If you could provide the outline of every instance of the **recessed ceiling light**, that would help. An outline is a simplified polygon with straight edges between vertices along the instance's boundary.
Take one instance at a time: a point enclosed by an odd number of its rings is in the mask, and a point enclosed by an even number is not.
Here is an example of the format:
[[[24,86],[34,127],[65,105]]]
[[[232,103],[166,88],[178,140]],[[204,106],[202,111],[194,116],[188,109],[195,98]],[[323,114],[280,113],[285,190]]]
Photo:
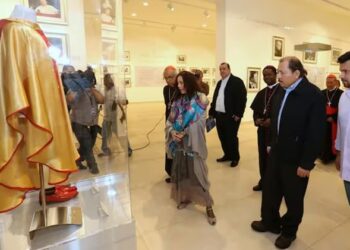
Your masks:
[[[201,25],[203,28],[206,28],[208,25],[205,23]]]
[[[147,6],[145,7],[149,6],[149,5],[148,1],[143,1],[143,6]]]
[[[170,1],[167,6],[167,7],[170,11],[174,11],[175,9],[172,3]]]
[[[136,17],[137,15],[138,14],[134,12],[132,13],[131,14],[132,17]]]
[[[291,30],[295,28],[294,27],[288,26],[284,26],[283,28],[287,30]]]

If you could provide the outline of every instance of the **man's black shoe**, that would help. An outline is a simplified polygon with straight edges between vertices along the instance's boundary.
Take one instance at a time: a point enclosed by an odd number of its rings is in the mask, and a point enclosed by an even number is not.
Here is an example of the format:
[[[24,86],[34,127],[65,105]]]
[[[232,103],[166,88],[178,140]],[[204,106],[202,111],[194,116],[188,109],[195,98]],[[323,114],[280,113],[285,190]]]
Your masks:
[[[288,237],[281,235],[276,239],[275,244],[275,246],[280,249],[285,249],[289,247],[296,238],[295,236],[291,237]]]
[[[166,184],[167,183],[171,183],[171,178],[169,177],[165,179]]]
[[[257,232],[270,232],[276,234],[280,234],[281,230],[280,228],[270,228],[266,226],[261,222],[263,221],[253,221],[251,224],[252,229]]]
[[[256,185],[252,188],[254,192],[255,191],[262,191],[262,189],[261,185],[258,184]]]
[[[224,156],[215,160],[218,162],[221,162],[230,161],[230,159],[228,157]]]
[[[237,166],[239,162],[237,161],[232,161],[230,164],[231,167],[236,167]]]

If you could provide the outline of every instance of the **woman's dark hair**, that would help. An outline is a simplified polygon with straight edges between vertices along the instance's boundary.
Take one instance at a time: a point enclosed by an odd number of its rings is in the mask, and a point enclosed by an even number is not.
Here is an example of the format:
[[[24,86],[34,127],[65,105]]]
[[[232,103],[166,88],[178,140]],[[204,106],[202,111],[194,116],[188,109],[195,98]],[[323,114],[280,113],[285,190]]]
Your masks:
[[[185,89],[186,89],[186,95],[191,98],[192,98],[199,89],[197,82],[197,79],[194,74],[188,71],[182,71],[176,76],[175,85],[178,91],[178,94],[176,98],[177,100],[181,95],[180,91],[178,89],[178,77],[181,76],[183,80]]]
[[[291,71],[294,72],[298,70],[300,73],[300,78],[302,77],[306,77],[307,73],[307,72],[304,67],[300,60],[296,57],[292,56],[288,57],[281,58],[279,62],[281,63],[285,61],[289,62],[288,63],[288,66]]]

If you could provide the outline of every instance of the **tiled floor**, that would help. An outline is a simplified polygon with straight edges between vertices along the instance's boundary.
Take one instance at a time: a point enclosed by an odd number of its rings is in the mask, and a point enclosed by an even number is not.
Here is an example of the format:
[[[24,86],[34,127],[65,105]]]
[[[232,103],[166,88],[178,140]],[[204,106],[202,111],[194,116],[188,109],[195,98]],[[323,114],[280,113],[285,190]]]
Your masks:
[[[214,209],[218,221],[216,226],[210,226],[207,222],[203,208],[192,205],[183,210],[177,210],[174,201],[170,199],[170,186],[164,182],[165,175],[164,170],[164,122],[163,120],[150,136],[151,143],[146,149],[135,151],[133,155],[129,160],[131,184],[131,194],[133,215],[136,221],[138,250],[199,250],[206,249],[210,250],[233,249],[275,249],[273,244],[276,236],[270,233],[260,234],[253,232],[250,228],[251,221],[259,218],[260,209],[261,193],[253,192],[252,188],[258,180],[258,163],[256,141],[256,130],[252,123],[243,123],[239,131],[241,159],[238,168],[230,168],[227,163],[216,163],[215,159],[223,154],[215,131],[209,133],[207,137],[207,144],[209,151],[209,156],[207,162],[209,169],[209,178],[211,182],[211,191],[215,204]],[[343,184],[338,175],[333,165],[326,166],[318,165],[312,173],[305,201],[305,211],[303,220],[296,240],[290,249],[302,249],[323,250],[334,249],[341,250],[350,249],[350,208],[346,200]],[[157,122],[164,117],[163,103],[143,103],[141,104],[130,104],[128,110],[129,121],[128,125],[130,142],[133,148],[138,148],[146,144],[146,133],[152,129]]]

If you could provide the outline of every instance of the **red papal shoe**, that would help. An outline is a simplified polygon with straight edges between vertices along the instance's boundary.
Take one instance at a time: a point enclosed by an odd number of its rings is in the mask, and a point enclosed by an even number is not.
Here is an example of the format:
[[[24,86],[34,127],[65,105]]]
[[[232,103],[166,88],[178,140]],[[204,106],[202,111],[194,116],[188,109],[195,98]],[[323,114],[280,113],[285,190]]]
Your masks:
[[[45,199],[47,204],[60,202],[64,202],[69,200],[72,199],[78,195],[78,191],[76,190],[68,191],[64,191],[59,189],[55,189],[55,191],[51,194],[45,194]],[[41,205],[41,196],[39,192],[39,202]]]

